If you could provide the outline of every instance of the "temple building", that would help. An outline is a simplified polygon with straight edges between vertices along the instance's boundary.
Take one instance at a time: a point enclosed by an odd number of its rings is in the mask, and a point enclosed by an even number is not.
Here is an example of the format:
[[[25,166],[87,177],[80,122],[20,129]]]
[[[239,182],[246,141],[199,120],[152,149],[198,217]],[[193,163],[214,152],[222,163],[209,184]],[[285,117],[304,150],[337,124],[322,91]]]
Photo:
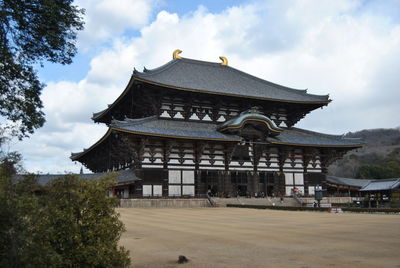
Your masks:
[[[171,61],[160,67],[139,72],[135,69],[124,91],[108,108],[93,115],[94,122],[106,124],[109,129],[102,138],[89,148],[79,153],[72,153],[71,160],[80,162],[93,172],[106,172],[124,170],[132,173],[132,181],[122,189],[124,198],[155,197],[199,196],[209,193],[226,196],[249,195],[253,196],[262,193],[268,195],[291,195],[294,191],[304,195],[313,195],[315,185],[321,185],[326,188],[326,175],[328,165],[350,150],[361,147],[362,141],[355,139],[347,139],[340,136],[319,133],[294,127],[296,123],[312,111],[330,104],[329,96],[309,94],[306,90],[293,89],[264,80],[228,66],[228,59],[221,57],[221,63],[201,61],[180,57],[181,50],[175,50]]]

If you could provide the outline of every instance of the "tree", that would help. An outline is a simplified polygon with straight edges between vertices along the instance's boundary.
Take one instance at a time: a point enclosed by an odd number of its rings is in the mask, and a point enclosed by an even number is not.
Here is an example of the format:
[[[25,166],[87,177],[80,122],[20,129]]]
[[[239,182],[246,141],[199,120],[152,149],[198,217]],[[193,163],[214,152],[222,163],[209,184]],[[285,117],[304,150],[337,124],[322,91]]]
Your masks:
[[[37,64],[42,65],[44,61],[63,64],[70,64],[76,52],[75,43],[78,31],[83,29],[83,18],[84,10],[72,5],[72,0],[51,1],[47,0],[30,0],[26,1],[14,0],[0,0],[0,115],[13,123],[1,126],[11,128],[14,134],[21,138],[26,137],[44,124],[45,120],[40,97],[44,84],[40,82],[34,68]]]
[[[118,215],[115,210],[117,199],[105,196],[107,192],[115,182],[115,176],[107,176],[92,181],[81,179],[76,175],[69,175],[52,181],[46,189],[44,202],[47,207],[52,230],[49,240],[52,244],[52,248],[63,258],[63,267],[126,267],[130,265],[129,252],[117,245],[124,228],[123,223],[119,220]]]
[[[64,176],[43,187],[38,184],[35,176],[16,176],[13,160],[5,160],[0,165],[0,242],[0,267],[128,267],[130,262],[128,251],[118,245],[118,241],[124,228],[114,208],[116,204],[116,199],[107,197],[106,193],[111,185],[115,184],[115,177],[110,176],[91,180],[85,180],[73,175]]]
[[[39,203],[39,198],[34,194],[34,190],[37,186],[36,179],[32,176],[17,178],[14,165],[17,160],[9,157],[4,159],[0,166],[0,241],[0,267],[46,267],[48,262],[54,264],[61,263],[61,259],[51,247],[49,241],[44,240],[42,235],[46,233],[48,226],[47,218],[43,216],[47,213]]]
[[[388,158],[383,161],[379,162],[375,164],[368,164],[360,166],[357,172],[356,177],[356,178],[367,179],[381,179],[396,178],[400,177],[400,160],[388,159]]]

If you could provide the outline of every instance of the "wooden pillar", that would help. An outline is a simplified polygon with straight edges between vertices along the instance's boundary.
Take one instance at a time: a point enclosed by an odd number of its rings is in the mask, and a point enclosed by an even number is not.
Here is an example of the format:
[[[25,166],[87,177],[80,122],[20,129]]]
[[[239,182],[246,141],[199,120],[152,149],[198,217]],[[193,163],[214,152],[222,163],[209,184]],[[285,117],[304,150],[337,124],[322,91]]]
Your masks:
[[[168,169],[166,168],[164,169],[163,170],[163,177],[162,192],[162,196],[164,197],[168,197],[169,191],[168,186],[169,188],[169,176]]]
[[[259,182],[258,166],[260,159],[262,155],[263,149],[261,145],[258,145],[253,143],[252,145],[251,143],[252,149],[252,155],[253,173],[252,180],[253,186],[252,196],[254,196],[255,192],[257,195],[260,191]]]
[[[253,171],[253,177],[252,175],[253,184],[253,188],[252,195],[253,197],[260,192],[259,185],[259,176],[257,171]]]
[[[288,158],[289,152],[288,148],[282,147],[280,147],[278,151],[278,163],[280,172],[283,173],[283,169],[286,159]]]
[[[196,142],[193,147],[193,154],[195,166],[195,194],[197,195],[201,195],[206,194],[207,190],[207,186],[204,186],[202,182],[201,181],[201,171],[199,168],[199,163],[201,162],[201,158],[203,154],[204,150],[206,144],[203,142]]]
[[[170,156],[170,154],[172,147],[172,143],[168,141],[164,141],[163,148],[163,155],[162,159],[163,163],[163,168],[167,170],[168,168],[168,164]]]
[[[274,190],[275,196],[285,195],[285,177],[283,172],[277,172],[275,173],[274,174]]]
[[[251,197],[254,197],[254,181],[253,172],[246,171],[247,183],[247,191]]]
[[[200,170],[196,169],[194,173],[195,173],[195,195],[198,196],[206,194],[206,190],[204,188],[203,184],[201,182],[201,175]]]
[[[231,197],[235,196],[235,193],[234,193],[231,181],[231,178],[230,171],[225,170],[223,173],[224,175],[224,189],[225,193],[231,196]]]
[[[229,166],[231,162],[234,151],[236,147],[236,144],[232,143],[226,143],[224,146],[224,156],[225,174],[225,189],[230,195],[231,196],[236,196],[236,189],[233,189],[233,187],[231,179],[231,174],[229,170]]]

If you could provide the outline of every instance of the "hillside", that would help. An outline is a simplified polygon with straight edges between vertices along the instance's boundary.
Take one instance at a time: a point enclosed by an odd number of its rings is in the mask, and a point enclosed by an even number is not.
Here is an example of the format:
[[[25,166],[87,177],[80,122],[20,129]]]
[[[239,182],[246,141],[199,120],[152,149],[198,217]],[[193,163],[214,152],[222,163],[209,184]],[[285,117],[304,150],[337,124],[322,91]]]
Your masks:
[[[334,176],[354,178],[373,178],[375,179],[391,177],[400,177],[400,128],[395,128],[391,129],[370,129],[347,133],[344,137],[351,138],[362,138],[366,144],[363,148],[348,152],[343,158],[335,162],[329,167],[328,174]]]

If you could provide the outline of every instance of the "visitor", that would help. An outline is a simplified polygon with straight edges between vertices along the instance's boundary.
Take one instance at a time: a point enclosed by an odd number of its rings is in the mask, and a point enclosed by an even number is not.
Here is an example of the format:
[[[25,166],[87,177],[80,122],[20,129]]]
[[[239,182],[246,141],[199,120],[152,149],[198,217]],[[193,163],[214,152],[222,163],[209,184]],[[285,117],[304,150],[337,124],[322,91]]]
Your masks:
[[[210,198],[212,196],[211,189],[208,189],[207,194]]]

